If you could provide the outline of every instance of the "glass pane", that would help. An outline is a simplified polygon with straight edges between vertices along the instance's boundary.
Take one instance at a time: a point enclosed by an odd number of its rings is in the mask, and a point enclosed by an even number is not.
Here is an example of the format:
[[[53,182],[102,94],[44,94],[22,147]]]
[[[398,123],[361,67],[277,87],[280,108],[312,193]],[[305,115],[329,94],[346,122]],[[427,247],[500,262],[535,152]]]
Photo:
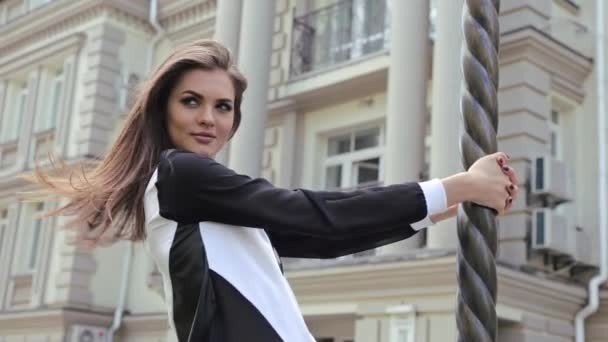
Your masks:
[[[7,218],[8,212],[8,210],[6,209],[2,209],[0,212],[0,218],[5,219],[3,218]]]
[[[339,154],[346,153],[351,151],[350,140],[351,142],[351,135],[349,134],[339,136],[330,138],[328,142],[328,156],[331,156]]]
[[[544,219],[544,214],[541,212],[537,212],[537,218],[536,216],[537,221],[536,238],[536,243],[539,245],[544,245],[545,241],[545,237],[544,235],[545,229],[544,224],[545,226]]]
[[[55,127],[61,100],[63,82],[59,80],[54,83],[53,95],[52,99],[51,112],[49,116],[49,120],[47,128]]]
[[[48,0],[30,0],[30,9],[33,9],[42,5],[50,1]]]
[[[544,188],[544,159],[542,158],[537,158],[536,161],[536,175],[535,173],[536,181],[536,189],[534,190],[543,190]]]
[[[559,112],[554,110],[551,113],[551,119],[553,123],[558,124],[559,124]]]
[[[357,179],[355,179],[355,185],[379,181],[379,158],[374,158],[372,159],[365,160],[355,163],[355,164]]]
[[[367,148],[379,146],[379,142],[380,128],[374,128],[367,130],[361,131],[356,133],[355,138],[355,150],[359,150]]]
[[[32,270],[34,269],[36,265],[36,261],[39,248],[39,240],[41,225],[41,219],[36,219],[35,222],[35,226],[33,232],[31,249],[29,261],[29,269]]]
[[[342,167],[341,165],[337,165],[335,166],[331,166],[326,168],[326,177],[325,188],[328,189],[336,189],[341,187],[341,181]]]
[[[27,101],[27,92],[23,91],[20,95],[19,99],[19,103],[17,112],[16,125],[14,128],[14,130],[12,138],[14,139],[18,137],[21,128],[23,117],[25,116]]]
[[[552,156],[556,157],[557,155],[557,136],[555,132],[551,132],[550,137],[551,135],[551,152]]]

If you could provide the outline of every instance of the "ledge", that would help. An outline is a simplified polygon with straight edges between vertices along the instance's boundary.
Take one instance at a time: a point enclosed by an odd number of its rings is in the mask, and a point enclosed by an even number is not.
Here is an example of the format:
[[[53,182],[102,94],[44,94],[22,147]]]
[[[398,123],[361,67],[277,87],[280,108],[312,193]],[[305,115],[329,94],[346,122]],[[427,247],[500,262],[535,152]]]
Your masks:
[[[383,301],[404,300],[417,306],[419,312],[438,311],[454,311],[457,289],[455,252],[446,250],[442,256],[440,251],[434,251],[435,255],[417,258],[411,256],[398,260],[387,259],[383,262],[361,262],[339,265],[336,260],[333,266],[327,265],[319,269],[301,267],[297,270],[286,271],[287,279],[292,286],[301,305],[312,312],[329,311],[320,304],[327,303],[356,303],[362,300],[379,300]],[[545,279],[542,275],[531,274],[518,269],[499,264],[497,268],[499,292],[497,305],[500,309],[500,318],[511,321],[520,321],[526,312],[559,319],[570,320],[586,301],[586,292],[583,286],[569,283],[564,280]],[[335,314],[345,314],[346,307],[342,306],[342,311]]]

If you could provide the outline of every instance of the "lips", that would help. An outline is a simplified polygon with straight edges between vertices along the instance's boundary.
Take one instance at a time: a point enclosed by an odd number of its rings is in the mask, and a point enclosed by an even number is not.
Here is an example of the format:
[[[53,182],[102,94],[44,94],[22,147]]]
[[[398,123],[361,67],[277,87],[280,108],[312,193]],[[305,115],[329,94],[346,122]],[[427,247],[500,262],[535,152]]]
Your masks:
[[[215,135],[208,133],[194,133],[196,134],[191,134],[197,142],[201,143],[202,144],[208,144],[212,142],[216,137]]]

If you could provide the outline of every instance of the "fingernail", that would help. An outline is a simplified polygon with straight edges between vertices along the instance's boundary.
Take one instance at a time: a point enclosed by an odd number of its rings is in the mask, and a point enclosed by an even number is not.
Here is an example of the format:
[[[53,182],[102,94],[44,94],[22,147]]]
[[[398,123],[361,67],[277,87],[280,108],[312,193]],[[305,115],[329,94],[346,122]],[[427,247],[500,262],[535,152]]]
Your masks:
[[[512,185],[511,185],[508,187],[512,190],[514,190],[514,186]]]
[[[504,171],[508,171],[509,169],[509,167],[508,166],[504,166],[502,167]]]
[[[512,202],[512,198],[508,198],[510,199],[508,201],[510,205]]]

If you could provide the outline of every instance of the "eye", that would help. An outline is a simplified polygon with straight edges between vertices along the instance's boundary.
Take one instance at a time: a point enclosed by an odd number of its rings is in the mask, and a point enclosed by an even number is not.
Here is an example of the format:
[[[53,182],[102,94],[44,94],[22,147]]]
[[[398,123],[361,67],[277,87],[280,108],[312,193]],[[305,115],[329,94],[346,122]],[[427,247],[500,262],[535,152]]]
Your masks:
[[[230,104],[226,103],[220,103],[218,106],[219,109],[224,112],[230,112],[232,110],[232,106]]]
[[[198,106],[198,101],[196,98],[192,97],[185,97],[187,98],[183,98],[180,102],[186,106],[192,108],[194,108]]]

